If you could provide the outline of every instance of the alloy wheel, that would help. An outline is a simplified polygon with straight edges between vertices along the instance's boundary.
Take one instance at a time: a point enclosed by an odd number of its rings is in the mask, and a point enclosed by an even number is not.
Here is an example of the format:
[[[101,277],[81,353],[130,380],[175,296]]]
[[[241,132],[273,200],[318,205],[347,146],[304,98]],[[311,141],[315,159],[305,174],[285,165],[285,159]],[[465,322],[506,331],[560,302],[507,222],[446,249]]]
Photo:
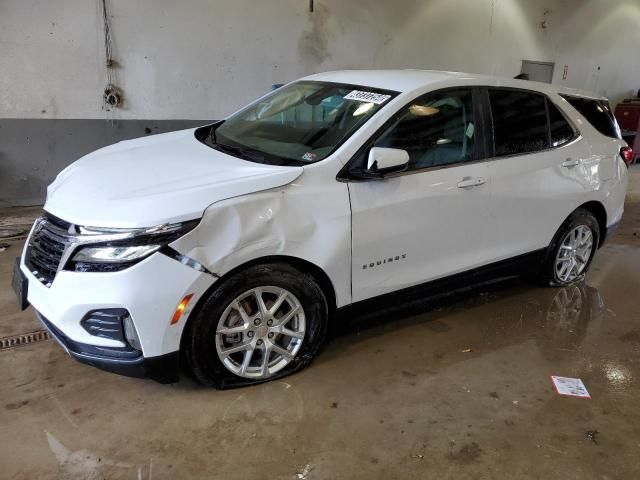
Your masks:
[[[564,283],[570,282],[578,278],[585,270],[591,256],[593,248],[593,235],[591,229],[585,225],[578,225],[567,234],[562,241],[556,256],[555,269],[556,275],[559,280]]]
[[[245,378],[262,379],[269,378],[287,366],[295,357],[303,343],[306,325],[304,311],[298,299],[288,290],[274,286],[261,286],[249,290],[237,297],[228,305],[218,322],[215,337],[216,350],[219,358],[226,368],[234,374]]]

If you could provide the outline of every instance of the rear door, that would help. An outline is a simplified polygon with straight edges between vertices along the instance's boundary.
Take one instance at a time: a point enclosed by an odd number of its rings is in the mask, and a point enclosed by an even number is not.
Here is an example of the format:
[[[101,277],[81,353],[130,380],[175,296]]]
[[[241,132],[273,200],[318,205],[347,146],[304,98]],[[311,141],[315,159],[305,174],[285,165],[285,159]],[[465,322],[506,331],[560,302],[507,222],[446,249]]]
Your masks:
[[[557,106],[545,95],[532,91],[504,88],[488,88],[484,100],[489,104],[492,122],[494,158],[488,163],[492,182],[492,194],[490,210],[491,238],[491,255],[494,260],[500,260],[546,247],[565,218],[578,206],[577,202],[587,192],[597,187],[591,183],[596,180],[591,174],[592,161],[587,143],[580,138],[576,129]]]
[[[409,153],[410,159],[408,170],[385,178],[368,181],[349,181],[349,188],[352,210],[352,270],[353,300],[357,301],[404,288],[478,266],[486,261],[490,191],[490,174],[484,159],[484,143],[479,137],[478,116],[474,104],[474,90],[470,88],[440,90],[416,99],[399,112],[369,143],[355,160],[362,163],[372,146],[403,149]]]

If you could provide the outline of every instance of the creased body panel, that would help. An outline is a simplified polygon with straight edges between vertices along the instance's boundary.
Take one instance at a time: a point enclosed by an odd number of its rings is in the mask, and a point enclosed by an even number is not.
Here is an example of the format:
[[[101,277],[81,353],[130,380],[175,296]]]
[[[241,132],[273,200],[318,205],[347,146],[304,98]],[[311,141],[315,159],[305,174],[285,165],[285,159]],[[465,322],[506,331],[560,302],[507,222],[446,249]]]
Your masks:
[[[591,135],[592,139],[591,146],[593,157],[597,159],[600,167],[599,172],[601,180],[601,185],[599,190],[601,201],[605,208],[607,215],[607,228],[620,222],[624,209],[624,202],[626,194],[628,181],[628,174],[627,167],[618,151],[627,144],[622,140],[606,137],[592,129]]]
[[[222,276],[237,267],[257,258],[273,256],[286,256],[302,259],[320,268],[326,273],[333,285],[338,307],[351,303],[350,267],[351,261],[350,242],[350,211],[347,185],[335,180],[335,165],[324,166],[320,164],[316,167],[305,167],[305,173],[299,180],[284,187],[233,198],[215,203],[207,209],[200,225],[192,232],[175,242],[172,246],[182,253],[195,259],[217,274]]]

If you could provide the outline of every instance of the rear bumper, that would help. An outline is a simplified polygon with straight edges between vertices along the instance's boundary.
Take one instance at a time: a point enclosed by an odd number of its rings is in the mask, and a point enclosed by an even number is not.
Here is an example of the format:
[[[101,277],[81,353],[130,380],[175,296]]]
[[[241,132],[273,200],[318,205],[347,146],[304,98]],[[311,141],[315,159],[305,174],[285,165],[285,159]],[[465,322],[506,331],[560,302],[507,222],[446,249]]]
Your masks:
[[[150,378],[161,383],[173,383],[179,380],[179,352],[177,351],[154,357],[144,357],[141,352],[129,349],[102,347],[76,342],[67,336],[41,314],[36,311],[37,317],[52,336],[65,350],[68,354],[80,362],[103,370],[122,375],[141,378]]]

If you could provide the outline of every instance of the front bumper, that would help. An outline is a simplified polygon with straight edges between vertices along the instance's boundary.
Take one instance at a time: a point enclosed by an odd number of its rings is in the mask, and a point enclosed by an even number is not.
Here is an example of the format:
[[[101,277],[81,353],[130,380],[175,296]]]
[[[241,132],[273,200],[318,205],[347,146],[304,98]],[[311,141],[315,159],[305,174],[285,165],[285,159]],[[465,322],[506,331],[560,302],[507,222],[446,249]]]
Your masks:
[[[150,377],[161,382],[177,381],[180,340],[189,315],[198,301],[215,280],[214,276],[194,269],[160,253],[154,254],[134,266],[118,272],[98,273],[59,271],[49,287],[37,279],[25,265],[23,253],[18,269],[28,285],[26,289],[28,304],[33,305],[39,319],[69,354],[80,362],[116,373],[137,377]],[[93,335],[82,326],[81,321],[89,311],[115,308],[126,309],[129,313],[139,337],[142,351],[132,349],[127,343],[109,338]],[[178,304],[186,294],[194,294],[190,302],[177,323],[171,325],[171,320]]]
[[[102,348],[73,341],[36,310],[36,316],[53,337],[65,350],[71,356],[80,362],[103,370],[122,375],[141,378],[150,378],[161,383],[173,383],[179,380],[179,355],[178,351],[154,357],[144,357],[141,353],[125,352],[119,349]]]

